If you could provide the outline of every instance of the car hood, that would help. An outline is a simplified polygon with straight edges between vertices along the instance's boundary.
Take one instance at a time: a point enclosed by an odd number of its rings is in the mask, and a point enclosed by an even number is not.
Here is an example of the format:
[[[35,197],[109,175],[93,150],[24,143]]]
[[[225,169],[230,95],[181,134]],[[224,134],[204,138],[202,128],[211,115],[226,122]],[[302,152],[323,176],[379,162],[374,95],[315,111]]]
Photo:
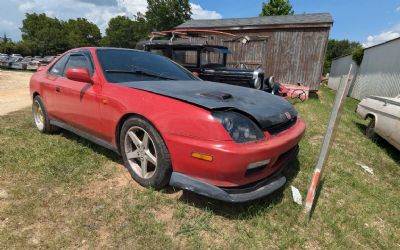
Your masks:
[[[260,126],[264,130],[270,127],[287,122],[298,116],[293,106],[287,101],[280,97],[272,95],[266,92],[248,88],[213,82],[205,81],[143,81],[141,82],[129,82],[121,83],[121,85],[128,87],[146,91],[165,96],[189,103],[211,111],[218,110],[232,109],[244,113],[253,118]]]

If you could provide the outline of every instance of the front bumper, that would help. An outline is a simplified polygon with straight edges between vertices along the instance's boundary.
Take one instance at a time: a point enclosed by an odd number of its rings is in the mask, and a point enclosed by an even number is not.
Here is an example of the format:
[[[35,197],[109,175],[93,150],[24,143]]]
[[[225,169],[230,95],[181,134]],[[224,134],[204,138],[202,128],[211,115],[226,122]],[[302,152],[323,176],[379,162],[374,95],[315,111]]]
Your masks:
[[[299,118],[296,123],[290,128],[274,136],[269,135],[265,132],[267,139],[262,141],[244,144],[240,144],[230,141],[205,141],[194,138],[182,136],[167,136],[166,140],[171,157],[173,167],[173,171],[181,173],[215,186],[227,188],[234,188],[250,184],[264,179],[278,171],[280,167],[278,163],[285,153],[296,147],[304,134],[305,128],[305,123]],[[257,163],[267,160],[269,158],[269,163],[257,171],[249,173],[248,168],[250,164]],[[198,152],[207,155],[213,156],[213,161],[208,161],[194,159],[191,155],[192,152]]]
[[[232,188],[224,188],[215,186],[200,180],[181,173],[175,172],[172,173],[170,181],[170,186],[177,187],[181,189],[186,190],[211,198],[228,202],[235,203],[246,202],[264,197],[272,193],[282,187],[286,182],[286,177],[281,174],[282,171],[286,166],[288,162],[296,157],[298,153],[298,146],[297,146],[284,154],[276,164],[280,169],[271,176],[251,184]]]

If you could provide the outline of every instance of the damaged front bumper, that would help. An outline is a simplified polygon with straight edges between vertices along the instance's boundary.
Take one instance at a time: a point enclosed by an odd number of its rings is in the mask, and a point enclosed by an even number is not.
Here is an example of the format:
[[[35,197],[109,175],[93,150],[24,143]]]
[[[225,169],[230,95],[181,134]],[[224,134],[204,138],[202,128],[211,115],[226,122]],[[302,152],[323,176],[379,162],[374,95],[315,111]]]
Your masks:
[[[211,198],[228,202],[235,203],[245,202],[258,199],[266,196],[281,188],[286,182],[286,177],[281,174],[282,170],[287,166],[288,162],[296,157],[299,150],[297,146],[285,154],[285,157],[282,157],[279,163],[280,167],[274,174],[254,183],[242,186],[231,188],[218,187],[181,173],[175,172],[172,173],[169,185],[181,189],[186,190]]]

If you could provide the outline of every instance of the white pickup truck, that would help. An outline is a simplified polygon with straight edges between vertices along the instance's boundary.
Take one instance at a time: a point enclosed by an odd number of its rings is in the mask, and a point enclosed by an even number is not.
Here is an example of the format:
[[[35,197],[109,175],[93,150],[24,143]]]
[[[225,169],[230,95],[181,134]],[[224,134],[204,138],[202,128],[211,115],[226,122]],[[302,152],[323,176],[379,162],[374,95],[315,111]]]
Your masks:
[[[394,98],[374,96],[362,99],[357,108],[357,113],[364,119],[370,119],[369,125],[366,130],[366,135],[372,139],[377,134],[386,140],[399,150],[400,150],[400,95]]]

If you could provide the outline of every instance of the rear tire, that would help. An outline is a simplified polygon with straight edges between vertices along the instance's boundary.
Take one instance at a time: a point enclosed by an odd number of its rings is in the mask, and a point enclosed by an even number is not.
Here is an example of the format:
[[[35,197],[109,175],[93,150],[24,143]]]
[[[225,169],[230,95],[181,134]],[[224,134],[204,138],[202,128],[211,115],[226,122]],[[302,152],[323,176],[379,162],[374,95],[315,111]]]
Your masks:
[[[47,110],[42,99],[39,95],[38,95],[33,98],[32,109],[35,125],[40,132],[48,134],[56,132],[59,129],[55,126],[50,124],[50,121],[48,115]]]
[[[365,133],[367,137],[373,140],[376,140],[377,139],[377,135],[375,131],[375,119],[373,116],[370,120]]]
[[[166,186],[169,182],[172,171],[172,166],[168,150],[162,138],[155,128],[148,122],[142,118],[132,117],[125,121],[120,132],[120,147],[125,167],[128,169],[133,179],[141,185],[145,187],[151,187],[155,189],[160,189]]]

